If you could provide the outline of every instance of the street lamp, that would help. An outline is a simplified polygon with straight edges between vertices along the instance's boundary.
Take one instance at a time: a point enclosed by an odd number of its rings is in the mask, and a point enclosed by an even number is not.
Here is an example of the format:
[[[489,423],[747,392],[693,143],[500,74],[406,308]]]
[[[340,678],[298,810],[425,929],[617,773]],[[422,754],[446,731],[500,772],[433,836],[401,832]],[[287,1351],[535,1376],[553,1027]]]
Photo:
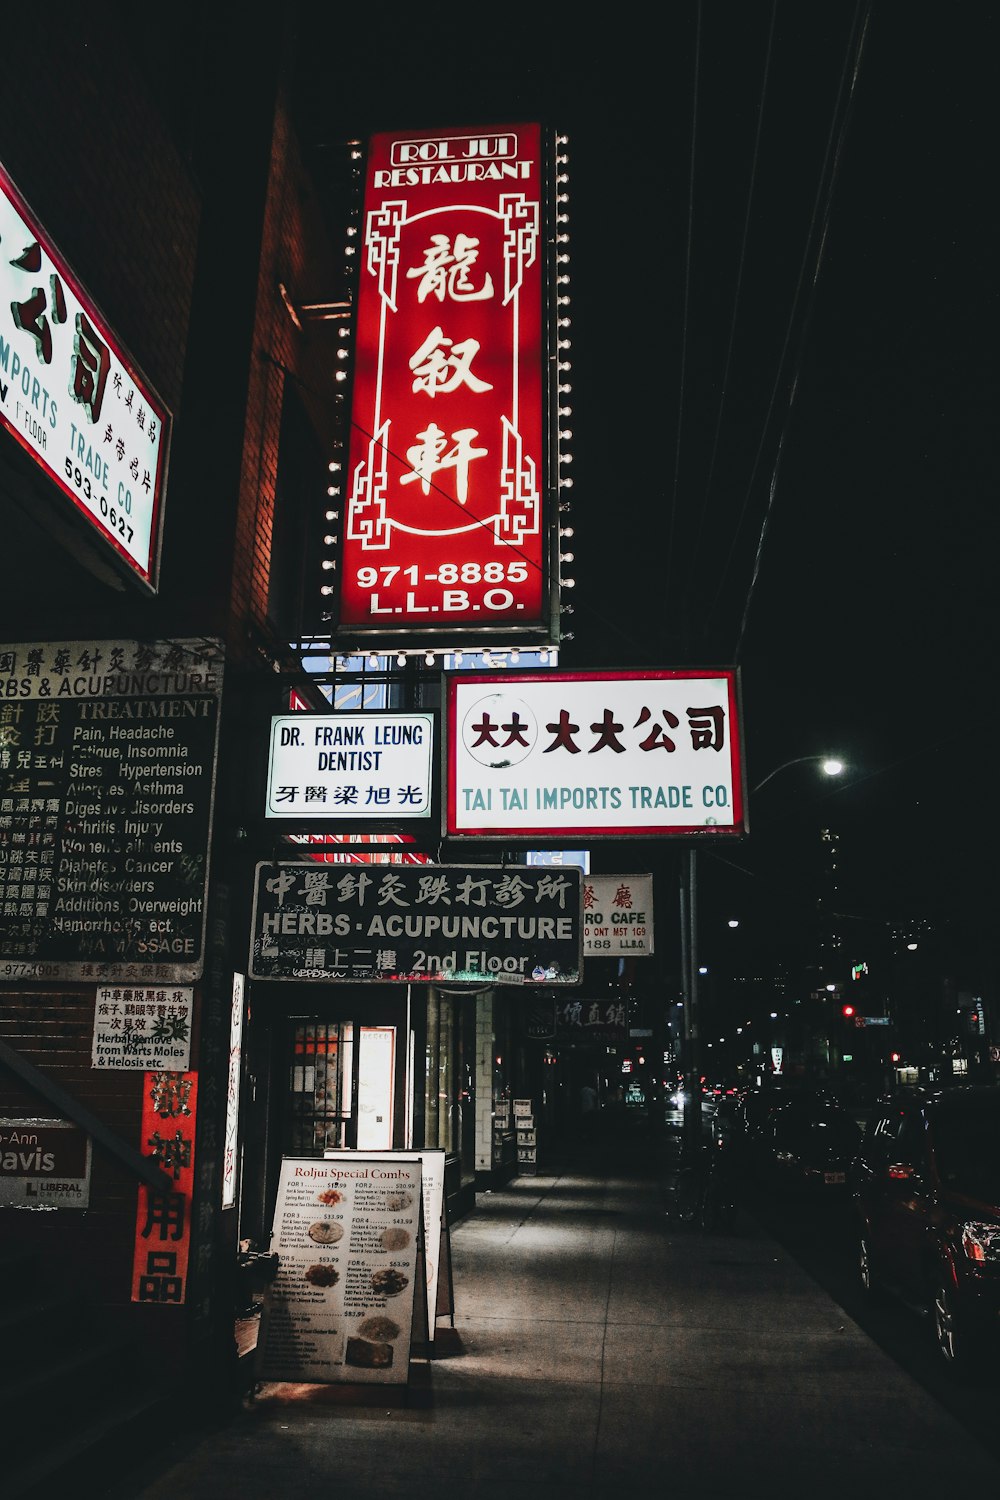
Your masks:
[[[701,1139],[700,1059],[701,1052],[698,979],[703,970],[698,961],[698,889],[696,848],[687,851],[680,879],[680,935],[683,1005],[683,1060],[686,1085],[683,1130],[684,1145],[688,1152],[696,1153]],[[752,796],[777,775],[790,767],[807,762],[818,762],[827,776],[838,776],[846,767],[838,758],[822,755],[806,755],[793,758],[774,768],[751,791]],[[738,919],[732,919],[728,925],[738,927]]]
[[[841,774],[845,769],[845,763],[838,758],[824,755],[807,755],[794,758],[781,764],[768,773],[752,790],[751,794],[758,792],[775,776],[784,770],[792,766],[808,762],[819,763],[824,774],[830,777],[835,777]]]

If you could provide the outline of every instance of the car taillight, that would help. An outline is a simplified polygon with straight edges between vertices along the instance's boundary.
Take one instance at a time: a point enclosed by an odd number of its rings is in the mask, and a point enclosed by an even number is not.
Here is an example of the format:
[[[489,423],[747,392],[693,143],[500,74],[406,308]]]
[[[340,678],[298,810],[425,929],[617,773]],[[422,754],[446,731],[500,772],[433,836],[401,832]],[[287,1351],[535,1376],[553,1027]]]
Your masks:
[[[1000,1262],[1000,1226],[973,1221],[962,1224],[962,1246],[969,1259],[978,1264]]]

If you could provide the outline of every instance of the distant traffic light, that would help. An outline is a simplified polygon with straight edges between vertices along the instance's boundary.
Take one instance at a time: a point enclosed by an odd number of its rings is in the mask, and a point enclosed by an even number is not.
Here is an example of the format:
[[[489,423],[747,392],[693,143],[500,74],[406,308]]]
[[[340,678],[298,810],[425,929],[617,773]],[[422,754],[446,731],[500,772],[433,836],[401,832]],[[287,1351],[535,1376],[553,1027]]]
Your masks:
[[[854,1006],[850,1004],[844,1004],[841,1008],[841,1013],[844,1018],[848,1020],[854,1017],[856,1012]]]

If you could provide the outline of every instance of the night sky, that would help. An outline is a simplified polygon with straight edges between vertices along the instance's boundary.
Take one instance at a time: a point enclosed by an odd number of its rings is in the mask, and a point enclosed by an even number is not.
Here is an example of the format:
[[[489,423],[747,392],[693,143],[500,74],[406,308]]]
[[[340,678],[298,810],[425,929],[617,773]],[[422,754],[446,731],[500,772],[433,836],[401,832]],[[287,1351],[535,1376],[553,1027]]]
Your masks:
[[[572,252],[575,611],[564,667],[739,665],[750,787],[788,759],[836,750],[851,767],[841,784],[822,783],[811,764],[787,769],[751,801],[751,839],[704,855],[706,943],[728,908],[755,925],[765,947],[802,918],[821,825],[841,834],[839,914],[850,941],[892,924],[929,919],[965,953],[993,951],[997,627],[992,584],[997,469],[995,83],[1000,13],[982,4],[702,3],[660,9],[618,5],[593,20],[492,12],[489,19],[382,8],[303,7],[295,104],[333,222],[343,210],[344,140],[381,129],[482,125],[538,118],[569,135]],[[646,866],[639,847],[595,853],[595,867]]]

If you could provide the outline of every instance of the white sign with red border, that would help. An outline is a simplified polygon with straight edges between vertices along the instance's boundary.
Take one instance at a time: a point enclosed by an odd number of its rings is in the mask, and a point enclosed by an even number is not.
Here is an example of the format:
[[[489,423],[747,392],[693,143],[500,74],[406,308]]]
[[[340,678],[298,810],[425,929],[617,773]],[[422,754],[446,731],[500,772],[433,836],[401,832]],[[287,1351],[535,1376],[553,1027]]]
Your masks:
[[[447,836],[485,838],[687,835],[740,835],[747,831],[736,669],[708,670],[503,674],[456,673],[448,678],[448,785],[444,830]]]
[[[118,342],[108,324],[30,212],[10,178],[0,166],[0,379],[0,422],[55,483],[128,568],[152,590],[156,585],[159,521],[166,476],[170,414]]]

